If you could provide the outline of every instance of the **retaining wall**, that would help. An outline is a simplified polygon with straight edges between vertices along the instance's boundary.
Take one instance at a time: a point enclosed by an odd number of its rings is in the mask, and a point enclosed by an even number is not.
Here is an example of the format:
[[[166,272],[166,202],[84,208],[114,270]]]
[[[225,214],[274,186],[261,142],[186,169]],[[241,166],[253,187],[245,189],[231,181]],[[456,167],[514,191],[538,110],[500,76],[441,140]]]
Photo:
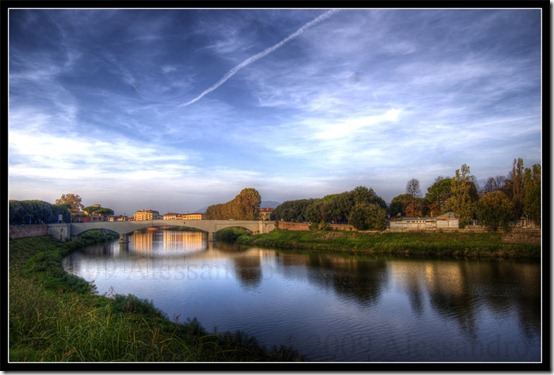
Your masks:
[[[29,237],[45,236],[49,234],[48,231],[48,224],[38,224],[36,225],[9,225],[9,239],[13,239]]]

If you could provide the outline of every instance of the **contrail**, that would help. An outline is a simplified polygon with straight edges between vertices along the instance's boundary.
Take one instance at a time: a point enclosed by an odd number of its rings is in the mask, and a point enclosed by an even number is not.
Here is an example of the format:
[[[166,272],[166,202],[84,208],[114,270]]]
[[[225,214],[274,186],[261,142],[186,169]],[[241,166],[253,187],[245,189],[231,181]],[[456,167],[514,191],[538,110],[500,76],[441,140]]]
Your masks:
[[[249,65],[273,52],[282,46],[303,33],[308,29],[318,24],[331,16],[341,9],[333,9],[328,11],[309,22],[304,25],[295,32],[271,47],[270,47],[259,53],[248,58],[227,72],[220,80],[197,96],[197,97],[185,103],[180,105],[180,107],[188,106],[198,101],[211,92],[215,90],[219,87],[239,71]]]

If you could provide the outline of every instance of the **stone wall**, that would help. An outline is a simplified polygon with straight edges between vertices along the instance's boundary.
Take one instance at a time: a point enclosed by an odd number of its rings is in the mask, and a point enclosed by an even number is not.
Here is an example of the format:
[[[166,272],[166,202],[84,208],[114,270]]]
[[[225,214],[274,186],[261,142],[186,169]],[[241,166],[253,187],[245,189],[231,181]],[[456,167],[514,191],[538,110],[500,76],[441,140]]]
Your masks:
[[[286,222],[279,221],[277,227],[279,229],[289,230],[294,231],[308,231],[309,229],[309,225],[308,223],[304,223]]]
[[[38,225],[9,225],[9,239],[13,239],[29,237],[45,236],[49,234],[48,231],[48,224],[40,224]]]
[[[279,221],[277,227],[279,229],[289,230],[294,231],[309,231],[310,223],[305,223],[287,222]],[[329,225],[332,230],[351,231],[355,230],[354,226],[347,224],[331,224]]]

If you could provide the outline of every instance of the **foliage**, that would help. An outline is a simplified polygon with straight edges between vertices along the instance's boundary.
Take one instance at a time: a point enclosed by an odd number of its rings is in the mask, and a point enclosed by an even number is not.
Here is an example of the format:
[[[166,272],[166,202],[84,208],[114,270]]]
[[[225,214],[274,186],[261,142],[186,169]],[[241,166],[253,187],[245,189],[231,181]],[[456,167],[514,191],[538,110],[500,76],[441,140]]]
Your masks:
[[[88,214],[92,214],[102,216],[109,216],[114,215],[114,211],[113,210],[109,208],[101,207],[98,205],[94,205],[96,206],[89,206],[84,208],[83,211],[87,212]]]
[[[259,345],[254,338],[242,332],[210,334],[194,319],[181,323],[169,320],[149,301],[140,299],[132,295],[124,296],[115,294],[111,297],[92,294],[87,288],[75,288],[60,279],[58,274],[63,256],[76,247],[72,243],[60,243],[48,237],[33,237],[10,241],[9,300],[9,360],[15,362],[135,362],[282,361],[300,361],[306,359],[292,348],[283,346],[267,349]],[[39,264],[43,264],[43,270],[35,269]]]
[[[435,183],[427,189],[427,193],[425,197],[430,214],[435,217],[441,215],[447,211],[447,202],[451,195],[452,179],[440,176],[435,179]]]
[[[288,201],[283,203],[276,208],[274,212],[277,220],[290,221],[310,221],[314,223],[332,223],[347,224],[352,211],[356,205],[363,204],[374,204],[386,210],[387,206],[384,200],[374,192],[372,188],[359,186],[351,191],[338,194],[331,194],[318,199],[309,199],[294,201]]]
[[[483,189],[484,193],[489,192],[500,190],[503,190],[505,183],[506,178],[503,176],[497,176],[495,177],[489,177],[487,180]]]
[[[64,222],[70,222],[70,216],[66,205],[53,205],[47,202],[36,200],[27,200],[23,201],[13,200],[9,200],[9,221],[10,225],[35,224],[41,224],[56,223],[58,220],[58,215],[61,214]]]
[[[535,223],[540,224],[541,222],[541,168],[540,164],[536,164],[529,168],[525,168],[524,189],[523,210],[525,214],[532,218]]]
[[[254,188],[245,188],[234,199],[224,204],[217,204],[208,207],[205,214],[206,219],[211,220],[225,220],[229,219],[240,220],[254,220],[258,219],[261,200],[260,194]]]
[[[491,232],[487,233],[439,232],[414,232],[406,233],[384,232],[371,232],[367,233],[353,232],[291,231],[277,229],[269,233],[246,237],[241,237],[239,241],[242,245],[259,246],[274,248],[297,250],[306,250],[360,254],[385,254],[418,257],[441,257],[524,258],[540,259],[541,254],[541,243],[510,243],[503,240],[502,234]]]
[[[406,189],[406,194],[410,194],[413,198],[417,198],[421,193],[419,180],[414,178],[412,178],[407,182]]]
[[[465,225],[469,224],[473,217],[475,212],[475,203],[478,199],[478,195],[474,176],[470,175],[470,167],[464,163],[461,168],[455,171],[455,176],[451,181],[451,196],[447,203],[447,207],[459,217],[460,221],[460,225],[463,229]]]
[[[78,195],[71,193],[66,193],[68,194],[63,194],[60,198],[56,200],[55,204],[58,205],[69,204],[70,210],[73,213],[79,213],[83,211],[84,206],[82,203],[82,198]]]
[[[349,223],[359,230],[369,230],[367,229],[381,230],[385,228],[387,215],[386,210],[378,205],[373,203],[357,203],[351,211],[349,217]]]
[[[425,200],[421,198],[415,198],[410,194],[405,193],[397,196],[391,201],[390,212],[391,217],[405,216],[414,217],[418,217],[425,216],[427,209]]]
[[[493,231],[496,231],[500,226],[505,230],[509,230],[509,224],[513,217],[513,204],[504,192],[498,190],[496,191],[488,192],[482,197],[480,199],[477,205],[477,210],[478,218],[482,221],[483,225]]]
[[[238,227],[230,227],[219,230],[215,234],[215,240],[225,242],[232,243],[236,242],[239,237],[243,235],[247,235],[251,233],[247,229]]]
[[[302,199],[300,200],[286,201],[277,206],[274,210],[273,213],[275,220],[291,222],[303,222],[308,221],[305,215],[307,207],[315,200],[313,199]]]

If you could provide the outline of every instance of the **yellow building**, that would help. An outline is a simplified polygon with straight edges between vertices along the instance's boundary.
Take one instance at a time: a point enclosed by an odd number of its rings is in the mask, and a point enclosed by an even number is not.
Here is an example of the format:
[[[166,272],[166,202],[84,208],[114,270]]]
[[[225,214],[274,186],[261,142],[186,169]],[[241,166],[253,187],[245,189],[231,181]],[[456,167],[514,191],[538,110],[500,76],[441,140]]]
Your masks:
[[[168,213],[164,215],[163,216],[163,220],[202,220],[204,216],[200,213],[192,213],[184,214],[172,213]]]
[[[203,219],[203,215],[200,213],[187,213],[189,214],[185,214],[181,215],[181,219],[184,220],[201,220]]]
[[[136,211],[134,215],[134,220],[136,221],[157,220],[161,217],[160,216],[159,212],[154,210],[148,209],[141,209],[143,210]]]

